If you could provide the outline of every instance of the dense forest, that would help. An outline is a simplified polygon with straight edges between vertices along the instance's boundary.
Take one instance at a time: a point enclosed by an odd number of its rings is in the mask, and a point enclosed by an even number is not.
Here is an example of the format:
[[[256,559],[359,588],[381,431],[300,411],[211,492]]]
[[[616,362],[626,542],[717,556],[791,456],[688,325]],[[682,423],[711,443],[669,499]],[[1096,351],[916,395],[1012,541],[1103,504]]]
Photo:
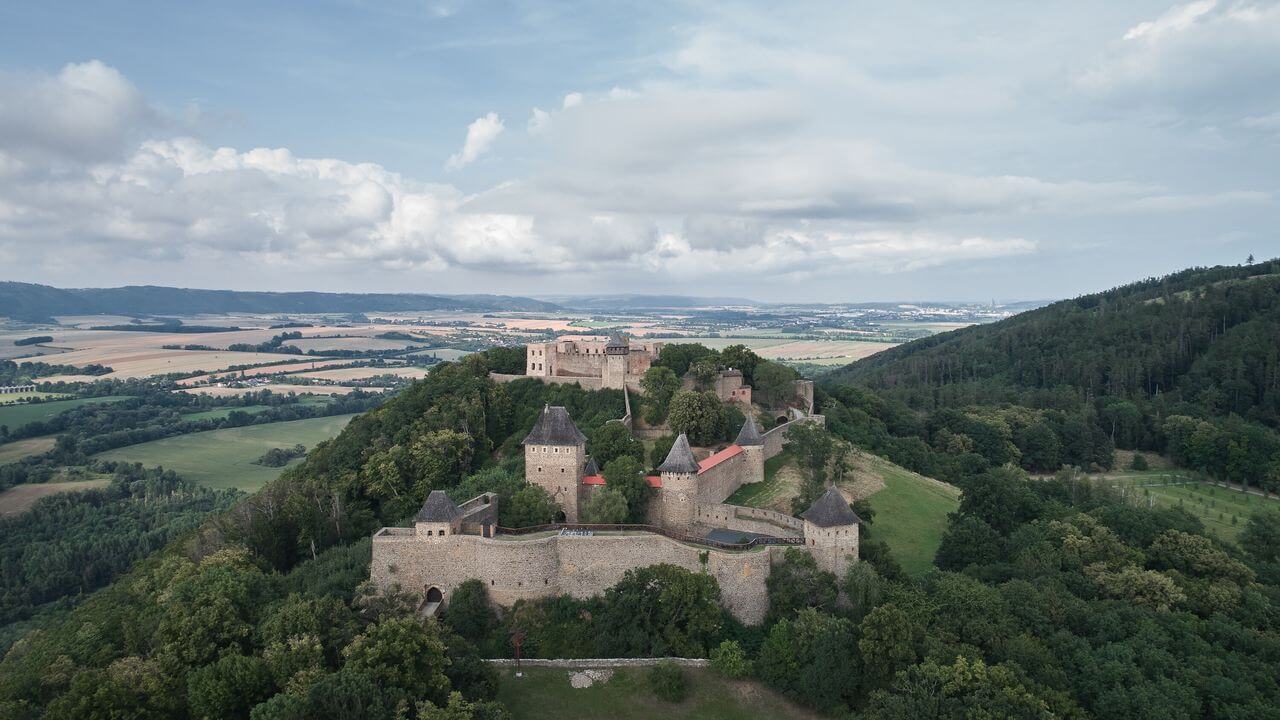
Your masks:
[[[1108,467],[1109,446],[1166,452],[1181,464],[1232,481],[1280,490],[1280,260],[1254,265],[1191,270],[1049,305],[993,324],[970,327],[905,344],[836,371],[823,380],[828,391],[839,396],[849,384],[873,391],[875,403],[896,417],[890,424],[924,425],[891,430],[898,437],[915,436],[934,449],[957,442],[996,465],[1012,460],[1031,470],[1052,471],[1062,464]],[[981,438],[959,429],[976,425]],[[917,414],[912,420],[899,407]],[[1007,453],[992,450],[1003,443]]]
[[[215,491],[193,485],[171,472],[121,464],[104,464],[96,469],[112,477],[106,488],[59,494],[41,499],[24,513],[0,520],[0,649],[7,649],[11,638],[8,626],[41,613],[72,605],[78,598],[110,583],[137,561],[165,547],[172,540],[199,525],[211,513],[227,510],[242,494],[235,490]]]

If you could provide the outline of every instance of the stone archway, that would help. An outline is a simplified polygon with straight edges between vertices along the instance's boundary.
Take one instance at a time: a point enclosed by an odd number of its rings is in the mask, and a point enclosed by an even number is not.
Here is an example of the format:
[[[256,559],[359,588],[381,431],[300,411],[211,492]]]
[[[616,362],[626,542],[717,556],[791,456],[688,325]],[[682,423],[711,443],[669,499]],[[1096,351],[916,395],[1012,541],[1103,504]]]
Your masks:
[[[781,415],[776,418],[776,425],[781,425],[790,421],[786,415]]]
[[[566,513],[562,510],[560,510],[556,513],[555,520],[556,523],[567,523],[567,518]]]
[[[436,587],[432,586],[427,589],[424,600],[428,603],[437,602],[443,602],[443,595],[441,590]]]

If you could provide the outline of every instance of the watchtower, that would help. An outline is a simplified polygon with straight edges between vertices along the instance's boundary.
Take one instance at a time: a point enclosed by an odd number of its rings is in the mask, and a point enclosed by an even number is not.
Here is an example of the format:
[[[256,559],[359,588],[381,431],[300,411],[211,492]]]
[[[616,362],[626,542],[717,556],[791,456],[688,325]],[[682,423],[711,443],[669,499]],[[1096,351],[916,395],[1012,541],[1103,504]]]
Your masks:
[[[455,503],[442,490],[433,490],[414,519],[415,533],[420,539],[438,541],[459,533],[462,515]]]
[[[754,482],[764,479],[764,440],[755,421],[753,413],[749,410],[745,421],[734,443],[741,447],[746,458],[748,468],[744,477],[749,478],[748,482]]]
[[[852,509],[849,502],[835,487],[831,487],[800,516],[804,521],[803,533],[806,545],[820,567],[842,577],[847,568],[858,559],[859,527],[860,520]]]
[[[630,347],[628,339],[615,330],[611,332],[604,350],[605,356],[605,362],[602,372],[602,386],[605,388],[622,389],[625,385],[626,376],[630,362]]]
[[[579,491],[587,461],[585,445],[586,439],[574,423],[565,407],[545,405],[529,435],[524,438],[526,480],[541,487],[551,495],[562,509],[565,522],[578,522]]]
[[[677,438],[664,462],[658,468],[662,480],[661,503],[661,517],[663,526],[670,529],[685,531],[690,530],[694,524],[699,500],[698,496],[697,477],[699,467],[693,455],[686,435],[682,432]]]

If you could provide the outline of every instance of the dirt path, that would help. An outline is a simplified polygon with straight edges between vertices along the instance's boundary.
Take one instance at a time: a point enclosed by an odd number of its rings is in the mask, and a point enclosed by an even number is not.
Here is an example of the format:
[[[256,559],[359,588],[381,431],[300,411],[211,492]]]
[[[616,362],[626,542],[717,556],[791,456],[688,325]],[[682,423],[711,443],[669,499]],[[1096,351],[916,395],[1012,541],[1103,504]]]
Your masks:
[[[10,517],[23,513],[42,498],[59,493],[77,491],[104,487],[110,483],[108,479],[76,481],[18,485],[0,493],[0,517]]]

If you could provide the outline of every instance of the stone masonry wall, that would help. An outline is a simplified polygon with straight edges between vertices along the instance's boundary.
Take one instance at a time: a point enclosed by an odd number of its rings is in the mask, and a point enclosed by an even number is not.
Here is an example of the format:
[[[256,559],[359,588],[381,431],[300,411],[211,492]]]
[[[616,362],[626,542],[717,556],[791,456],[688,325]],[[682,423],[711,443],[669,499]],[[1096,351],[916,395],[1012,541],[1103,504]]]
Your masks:
[[[489,378],[498,383],[507,383],[531,377],[547,384],[576,384],[586,390],[599,390],[603,388],[602,378],[595,377],[549,376],[538,376],[495,373],[490,372]]]
[[[764,442],[764,458],[768,459],[774,457],[782,451],[785,443],[786,432],[797,423],[812,422],[825,426],[825,417],[820,415],[810,415],[800,419],[781,424],[762,435]]]
[[[759,508],[752,508],[721,504],[704,504],[699,506],[697,514],[697,523],[708,528],[724,528],[729,530],[783,537],[802,537],[804,530],[803,521],[775,511]]]
[[[697,476],[699,503],[719,503],[729,497],[744,483],[764,479],[751,477],[751,468],[747,453],[743,452],[721,462]]]
[[[699,547],[654,534],[599,535],[583,537],[554,535],[535,539],[518,539],[508,536],[492,539],[459,534],[434,540],[422,540],[395,532],[400,528],[386,528],[374,536],[370,577],[382,592],[397,586],[421,598],[429,587],[439,588],[447,601],[455,588],[470,577],[484,582],[493,601],[508,607],[518,600],[567,594],[581,599],[597,595],[618,582],[627,570],[666,562],[694,572],[708,571],[719,582],[722,606],[745,624],[759,624],[769,607],[765,582],[770,570],[774,546],[734,552]]]

